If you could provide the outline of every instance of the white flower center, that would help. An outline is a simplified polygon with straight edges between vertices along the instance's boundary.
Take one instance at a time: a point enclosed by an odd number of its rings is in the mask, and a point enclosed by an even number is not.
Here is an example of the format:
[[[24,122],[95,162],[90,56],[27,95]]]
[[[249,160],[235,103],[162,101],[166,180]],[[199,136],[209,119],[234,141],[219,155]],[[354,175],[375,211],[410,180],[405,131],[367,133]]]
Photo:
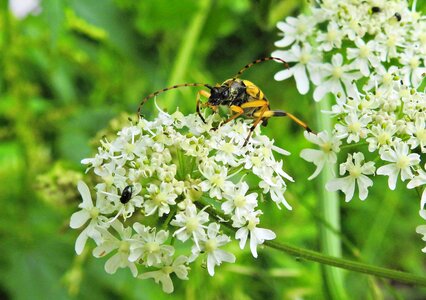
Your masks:
[[[362,173],[361,167],[356,165],[351,166],[348,170],[350,175],[350,176],[354,178],[358,178]]]
[[[106,175],[108,176],[103,177],[103,179],[105,183],[107,186],[111,186],[112,185],[114,181],[114,177],[111,175]]]
[[[173,267],[171,266],[166,266],[162,268],[162,272],[163,272],[168,275],[172,273],[173,271]]]
[[[353,122],[353,123],[348,125],[348,131],[354,133],[358,133],[360,131],[361,127],[361,123],[359,122]]]
[[[304,52],[300,55],[299,62],[302,64],[306,65],[310,60],[311,59],[311,55],[308,53]]]
[[[255,218],[253,218],[249,220],[248,221],[247,229],[251,231],[257,227],[255,226],[259,223],[258,222]]]
[[[332,76],[337,79],[340,79],[341,78],[343,74],[343,70],[342,67],[338,66],[335,66],[332,71]]]
[[[156,242],[149,242],[145,244],[145,248],[148,253],[154,253],[159,251],[160,249],[160,247],[158,243]]]
[[[163,203],[165,203],[167,200],[167,195],[165,193],[161,192],[156,195],[152,197],[154,198],[152,199],[155,204],[159,206],[160,205]]]
[[[196,187],[193,187],[189,189],[188,193],[189,199],[193,200],[191,201],[195,201],[199,199],[200,199],[203,194],[202,190],[200,188]]]
[[[222,151],[228,154],[230,154],[234,153],[235,149],[234,145],[230,143],[225,143],[222,147]]]
[[[390,135],[386,132],[382,132],[379,136],[378,134],[377,140],[380,145],[384,145],[388,143],[387,142],[390,140]]]
[[[329,142],[325,143],[320,145],[321,150],[325,153],[329,153],[332,152],[332,144]]]
[[[419,129],[418,131],[417,129],[416,136],[419,140],[420,141],[423,143],[425,143],[426,141],[426,130],[424,129]]]
[[[417,57],[412,57],[409,62],[410,67],[413,69],[415,69],[419,67],[420,63],[420,62]]]
[[[235,207],[241,208],[245,206],[246,204],[246,200],[244,196],[242,195],[237,195],[234,199],[234,203]]]
[[[197,229],[199,225],[199,222],[197,217],[189,217],[186,221],[186,230],[190,233],[191,233]]]
[[[369,48],[365,45],[360,47],[360,50],[359,54],[361,58],[367,58],[369,56],[370,52]]]
[[[210,239],[205,242],[205,251],[208,253],[214,252],[218,247],[217,248],[217,243],[216,239]]]
[[[425,45],[426,43],[426,33],[422,33],[421,35],[420,33],[419,39],[422,45]]]
[[[252,162],[253,166],[259,167],[261,165],[262,161],[259,157],[255,156],[257,157],[252,157],[251,160],[251,164]]]
[[[296,33],[299,35],[304,34],[307,28],[307,25],[306,27],[305,23],[300,22],[299,24],[298,22],[296,29]]]
[[[390,85],[393,81],[392,75],[389,73],[387,73],[383,75],[383,84],[386,85]]]
[[[395,35],[389,35],[388,38],[386,45],[389,47],[394,47],[396,43],[397,39]]]
[[[349,28],[353,30],[353,31],[357,31],[359,27],[358,23],[354,20],[352,19],[349,23]]]
[[[130,243],[126,241],[121,241],[120,244],[118,251],[119,252],[125,253],[129,253],[130,247]]]
[[[409,97],[410,95],[410,93],[408,89],[406,88],[402,88],[399,93],[399,96],[402,97]]]
[[[212,176],[211,181],[212,184],[218,187],[222,186],[224,182],[224,178],[220,174],[216,174]]]
[[[135,145],[135,144],[128,143],[125,148],[126,153],[128,154],[133,153],[136,146]]]
[[[331,30],[327,32],[327,34],[326,38],[328,42],[332,42],[336,40],[337,36],[337,31],[335,30]]]
[[[401,156],[401,158],[400,156],[396,162],[396,167],[400,169],[404,169],[408,167],[410,163],[410,161],[408,157],[406,156]]]
[[[92,207],[94,208],[91,208],[89,212],[92,219],[96,219],[99,215],[99,209],[96,207]]]

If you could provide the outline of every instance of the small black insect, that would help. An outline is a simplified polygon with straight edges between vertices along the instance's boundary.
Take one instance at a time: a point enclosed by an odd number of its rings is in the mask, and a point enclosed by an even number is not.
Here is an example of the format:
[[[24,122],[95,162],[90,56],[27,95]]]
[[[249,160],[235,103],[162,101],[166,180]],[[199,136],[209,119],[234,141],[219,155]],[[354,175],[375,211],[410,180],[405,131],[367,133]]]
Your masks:
[[[132,197],[133,189],[133,185],[129,185],[124,188],[121,194],[120,201],[123,204],[125,204],[129,202]]]
[[[400,13],[396,12],[394,15],[398,22],[401,21],[402,17],[401,17]]]
[[[371,11],[372,9],[372,13],[377,13],[381,12],[381,8],[376,6],[372,7]]]

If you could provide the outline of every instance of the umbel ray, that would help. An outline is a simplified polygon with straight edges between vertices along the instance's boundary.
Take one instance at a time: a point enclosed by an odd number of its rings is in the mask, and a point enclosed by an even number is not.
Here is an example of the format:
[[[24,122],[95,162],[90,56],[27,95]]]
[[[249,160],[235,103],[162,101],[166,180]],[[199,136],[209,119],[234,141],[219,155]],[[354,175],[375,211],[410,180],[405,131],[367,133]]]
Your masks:
[[[262,91],[252,82],[239,78],[242,73],[256,64],[266,61],[273,60],[281,62],[288,68],[288,64],[282,59],[275,57],[266,57],[254,61],[243,67],[236,75],[231,78],[226,80],[221,84],[212,85],[203,83],[187,83],[179,84],[156,91],[143,98],[138,108],[138,116],[140,116],[141,109],[147,100],[167,91],[183,87],[205,87],[210,91],[202,90],[198,91],[196,98],[196,110],[202,121],[206,123],[204,118],[201,113],[201,109],[207,107],[217,112],[219,106],[227,106],[230,110],[230,114],[229,118],[222,122],[221,125],[225,124],[241,116],[245,116],[254,120],[244,144],[244,147],[248,142],[252,133],[259,123],[266,126],[268,119],[272,117],[288,117],[309,132],[312,132],[308,125],[290,113],[280,110],[271,110],[269,102]],[[207,98],[207,102],[200,102],[201,97]]]

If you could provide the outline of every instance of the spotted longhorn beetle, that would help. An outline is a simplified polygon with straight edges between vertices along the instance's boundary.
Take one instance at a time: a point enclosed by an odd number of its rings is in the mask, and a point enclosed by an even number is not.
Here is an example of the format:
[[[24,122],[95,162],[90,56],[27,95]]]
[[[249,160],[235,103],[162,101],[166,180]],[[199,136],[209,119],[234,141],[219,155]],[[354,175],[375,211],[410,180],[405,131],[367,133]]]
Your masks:
[[[196,102],[196,110],[202,121],[207,123],[201,113],[201,108],[208,107],[216,112],[219,106],[225,106],[229,107],[231,114],[229,118],[221,123],[221,125],[225,124],[241,116],[254,119],[252,126],[243,146],[247,144],[255,128],[262,122],[265,127],[269,118],[274,117],[288,117],[309,132],[312,132],[308,125],[290,113],[280,110],[271,110],[269,102],[260,88],[250,81],[239,78],[243,72],[250,68],[254,65],[266,61],[273,60],[281,62],[288,68],[288,63],[278,57],[266,57],[253,61],[245,66],[233,77],[224,81],[222,84],[211,85],[202,83],[189,83],[179,84],[156,91],[143,98],[138,108],[138,116],[140,116],[141,109],[147,100],[169,90],[184,87],[206,87],[211,91],[201,90],[197,93]],[[208,98],[207,102],[200,102],[201,96]]]

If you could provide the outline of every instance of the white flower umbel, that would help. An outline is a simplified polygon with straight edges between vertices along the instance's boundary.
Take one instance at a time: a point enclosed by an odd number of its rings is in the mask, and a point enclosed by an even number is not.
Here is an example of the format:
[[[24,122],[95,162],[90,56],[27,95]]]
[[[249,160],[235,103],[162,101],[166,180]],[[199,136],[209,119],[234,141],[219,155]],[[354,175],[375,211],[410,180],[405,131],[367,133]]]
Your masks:
[[[393,148],[389,147],[381,152],[381,159],[392,163],[382,166],[377,169],[377,174],[381,175],[385,175],[389,177],[388,182],[389,188],[393,190],[395,189],[397,181],[399,174],[401,174],[401,180],[404,181],[413,178],[412,168],[420,163],[420,158],[419,154],[415,153],[409,153],[409,147],[406,143],[402,142],[397,142]]]
[[[209,221],[209,215],[204,211],[198,211],[194,204],[190,204],[186,206],[185,212],[184,210],[176,214],[174,221],[173,219],[170,224],[180,228],[175,231],[174,235],[180,240],[184,242],[191,237],[198,248],[200,247],[198,241],[205,238],[205,230],[206,226],[203,224]]]
[[[375,156],[376,175],[388,176],[388,187],[395,190],[398,178],[408,183],[407,188],[417,187],[425,198],[425,183],[420,183],[423,172],[419,165],[423,164],[426,151],[426,98],[425,89],[426,17],[416,10],[416,0],[410,8],[406,0],[384,0],[364,1],[342,0],[340,1],[312,1],[310,12],[278,22],[277,26],[284,38],[274,44],[279,48],[272,55],[289,61],[289,69],[279,71],[275,76],[275,80],[281,80],[294,76],[298,90],[303,94],[308,93],[311,83],[314,87],[313,98],[316,102],[324,99],[332,105],[331,112],[321,111],[330,115],[333,129],[326,133],[320,132],[316,138],[313,134],[305,134],[308,141],[320,145],[321,150],[305,149],[300,153],[304,159],[315,164],[317,168],[309,179],[316,177],[326,164],[332,164],[340,160],[336,155],[338,151],[327,151],[330,147],[321,147],[328,144],[324,141],[326,134],[333,139],[337,149],[347,150],[351,153],[365,153],[364,157]],[[349,201],[354,195],[355,186],[359,187],[359,197],[364,200],[374,182],[374,177],[365,177],[372,174],[373,168],[359,172],[365,165],[354,155],[341,165],[341,173],[349,172],[348,176],[330,181],[326,186],[332,190],[342,190],[345,194],[345,200]],[[315,53],[314,64],[305,64],[307,56],[303,57],[301,49],[308,53]],[[309,29],[297,37],[295,32],[300,32],[301,28]]]
[[[234,263],[236,259],[233,254],[218,248],[230,242],[231,240],[229,236],[223,234],[219,236],[220,225],[216,223],[210,223],[207,229],[207,234],[204,240],[200,241],[200,248],[196,247],[192,247],[192,256],[189,260],[193,260],[198,257],[201,253],[205,253],[207,256],[207,268],[208,272],[212,277],[214,274],[214,267],[219,265],[223,262],[227,262]]]
[[[177,198],[177,194],[175,193],[175,189],[172,183],[161,182],[159,186],[154,184],[150,184],[147,188],[148,196],[147,194],[147,199],[144,204],[145,212],[147,216],[151,215],[158,211],[158,216],[162,216],[170,212],[170,205],[176,205],[175,199]]]
[[[366,127],[371,121],[371,117],[367,115],[358,115],[358,112],[352,111],[345,116],[343,124],[336,124],[335,127],[336,133],[339,138],[346,138],[348,143],[355,142],[359,142],[360,138],[365,138],[368,132]]]
[[[221,207],[224,213],[228,215],[234,214],[239,217],[253,210],[258,205],[257,200],[258,193],[251,193],[248,195],[245,194],[248,192],[249,188],[248,184],[245,182],[243,182],[234,186],[227,191],[225,191],[224,197],[226,201],[222,203]]]
[[[105,271],[110,274],[114,274],[118,268],[124,268],[128,267],[131,271],[134,277],[136,277],[138,272],[135,264],[128,259],[130,254],[131,236],[132,232],[131,228],[125,228],[121,222],[115,219],[111,226],[118,233],[120,238],[117,238],[112,234],[104,227],[99,228],[102,235],[102,241],[93,251],[93,256],[98,258],[107,255],[114,250],[118,250],[115,254],[109,258],[105,264]]]
[[[80,228],[88,224],[77,239],[76,250],[78,254],[82,252],[88,238],[93,239],[97,246],[93,253],[95,257],[110,256],[104,266],[108,273],[113,273],[119,268],[129,268],[133,276],[144,279],[151,278],[162,285],[164,292],[174,291],[170,276],[173,272],[181,279],[187,279],[190,264],[200,257],[206,259],[208,273],[213,276],[223,262],[233,263],[236,257],[225,249],[237,238],[243,248],[249,238],[252,255],[257,258],[257,248],[265,241],[276,237],[270,229],[259,228],[262,206],[273,202],[291,209],[283,194],[292,178],[283,169],[284,162],[275,158],[290,153],[273,145],[273,141],[260,133],[260,126],[256,128],[247,145],[243,146],[253,121],[240,118],[211,131],[213,126],[219,126],[220,120],[217,115],[207,116],[205,125],[197,114],[185,116],[179,112],[170,115],[160,111],[159,116],[152,121],[142,119],[121,129],[116,135],[102,140],[97,154],[82,161],[98,183],[93,187],[96,191],[96,205],[93,205],[89,189],[82,181],[77,185],[84,201],[79,206],[80,210],[72,215],[70,224],[72,228]],[[234,240],[232,232],[223,225],[230,222],[238,231]],[[267,203],[259,203],[265,199]]]
[[[398,62],[403,66],[405,82],[417,87],[420,83],[425,70],[425,45],[424,30],[426,26],[426,19],[415,11],[415,4],[411,10],[406,0],[376,1],[363,1],[342,0],[338,1],[313,1],[311,10],[309,14],[286,18],[285,22],[278,22],[277,26],[284,38],[277,41],[274,45],[280,48],[285,48],[273,52],[273,55],[288,61],[290,65],[290,70],[282,71],[276,74],[276,80],[282,80],[294,75],[298,89],[303,94],[308,91],[309,84],[304,67],[309,59],[300,55],[300,49],[316,49],[315,56],[316,71],[309,67],[310,81],[317,86],[314,93],[314,99],[319,102],[327,92],[339,93],[340,97],[351,94],[350,80],[369,76],[372,71],[383,66],[388,66],[390,62]],[[395,13],[399,13],[400,20],[396,17]],[[373,11],[373,6],[379,10]],[[299,58],[296,62],[295,57]]]
[[[389,176],[388,183],[390,189],[395,189],[398,177],[403,181],[411,179],[420,173],[418,166],[421,162],[421,157],[418,152],[425,153],[424,142],[425,131],[424,127],[426,115],[424,109],[426,105],[426,96],[424,92],[420,92],[405,85],[399,79],[399,69],[394,69],[394,77],[391,81],[383,80],[381,85],[373,87],[362,87],[366,94],[358,92],[357,97],[344,103],[339,103],[333,106],[331,113],[339,121],[334,126],[333,136],[334,142],[338,147],[352,147],[368,144],[368,151],[373,152],[380,158],[377,164],[377,175]],[[325,131],[318,134],[305,133],[306,138],[311,142],[319,145],[322,150],[304,149],[301,153],[301,157],[315,164],[318,168],[309,179],[317,176],[327,162],[335,163],[337,159],[336,151],[329,151],[331,147],[327,140]],[[347,202],[352,198],[355,182],[350,180],[354,176],[350,176],[329,182],[327,187],[331,190],[341,190],[346,194],[345,198]],[[367,195],[367,190],[361,187],[370,187],[373,181],[364,179],[357,178],[360,191],[359,197],[363,200]],[[343,164],[343,172],[352,172]],[[362,179],[365,183],[360,185]]]
[[[362,77],[361,73],[358,71],[358,67],[355,63],[349,64],[344,64],[343,60],[343,56],[339,53],[332,56],[331,63],[325,63],[319,66],[319,73],[323,75],[321,82],[316,88],[313,95],[315,101],[319,101],[328,93],[332,93],[339,96],[344,98],[345,95],[354,96],[353,86],[352,82]]]
[[[359,193],[359,197],[361,200],[365,200],[368,194],[368,188],[373,185],[373,181],[365,175],[370,175],[374,174],[375,169],[374,162],[368,162],[364,163],[364,156],[361,152],[357,152],[352,155],[348,154],[347,162],[340,164],[340,174],[341,176],[348,172],[348,175],[347,177],[333,179],[326,184],[326,188],[330,191],[334,191],[341,190],[345,195],[345,201],[350,201],[353,197],[356,184],[358,187]]]
[[[81,232],[76,241],[75,248],[76,253],[80,255],[85,247],[86,242],[89,237],[95,241],[98,245],[101,241],[101,235],[98,229],[100,227],[108,227],[108,218],[101,213],[110,213],[105,207],[101,207],[101,201],[97,201],[95,207],[93,204],[90,192],[88,186],[82,181],[78,181],[78,189],[81,195],[83,200],[81,204],[79,204],[80,211],[74,213],[71,217],[70,223],[70,227],[76,229],[82,227],[89,219],[90,221],[86,228]]]
[[[296,77],[295,78],[296,84],[299,93],[303,94],[307,94],[309,90],[310,82],[309,84],[308,72],[312,81],[318,82],[316,75],[318,74],[317,69],[321,60],[321,58],[318,52],[312,48],[309,44],[305,44],[302,49],[298,44],[295,44],[287,51],[278,50],[273,52],[271,56],[283,58],[287,62],[295,63],[292,67],[278,72],[274,77],[277,81],[284,80],[292,76]]]
[[[314,163],[317,167],[313,174],[308,178],[310,180],[316,177],[321,172],[325,165],[334,165],[337,161],[337,154],[340,150],[340,146],[342,142],[334,136],[331,136],[325,131],[316,134],[305,132],[305,138],[312,143],[317,144],[320,148],[319,150],[313,149],[305,149],[301,151],[300,156],[307,161]]]
[[[172,246],[163,244],[168,240],[169,231],[161,230],[157,233],[156,228],[152,228],[148,226],[145,226],[139,223],[134,223],[133,227],[136,232],[136,235],[132,236],[132,242],[130,246],[130,250],[129,261],[133,262],[141,260],[146,266],[153,266],[161,264],[162,258],[168,256],[172,256],[175,250]]]
[[[262,214],[262,212],[258,210],[256,211],[252,211],[246,214],[241,217],[233,216],[233,222],[232,226],[238,228],[239,228],[235,235],[235,238],[240,240],[239,244],[241,249],[244,248],[248,238],[250,238],[250,249],[252,254],[255,258],[258,256],[257,251],[257,246],[264,243],[265,240],[271,240],[276,238],[275,234],[272,230],[256,227],[260,222],[258,215]]]
[[[188,275],[189,267],[187,266],[188,258],[184,256],[180,256],[173,260],[172,261],[172,257],[167,256],[163,259],[162,264],[157,268],[160,268],[156,271],[145,272],[137,277],[141,279],[153,278],[156,283],[161,283],[163,291],[166,293],[173,293],[174,289],[173,283],[170,277],[171,273],[175,273],[178,278],[182,280],[188,280]]]

